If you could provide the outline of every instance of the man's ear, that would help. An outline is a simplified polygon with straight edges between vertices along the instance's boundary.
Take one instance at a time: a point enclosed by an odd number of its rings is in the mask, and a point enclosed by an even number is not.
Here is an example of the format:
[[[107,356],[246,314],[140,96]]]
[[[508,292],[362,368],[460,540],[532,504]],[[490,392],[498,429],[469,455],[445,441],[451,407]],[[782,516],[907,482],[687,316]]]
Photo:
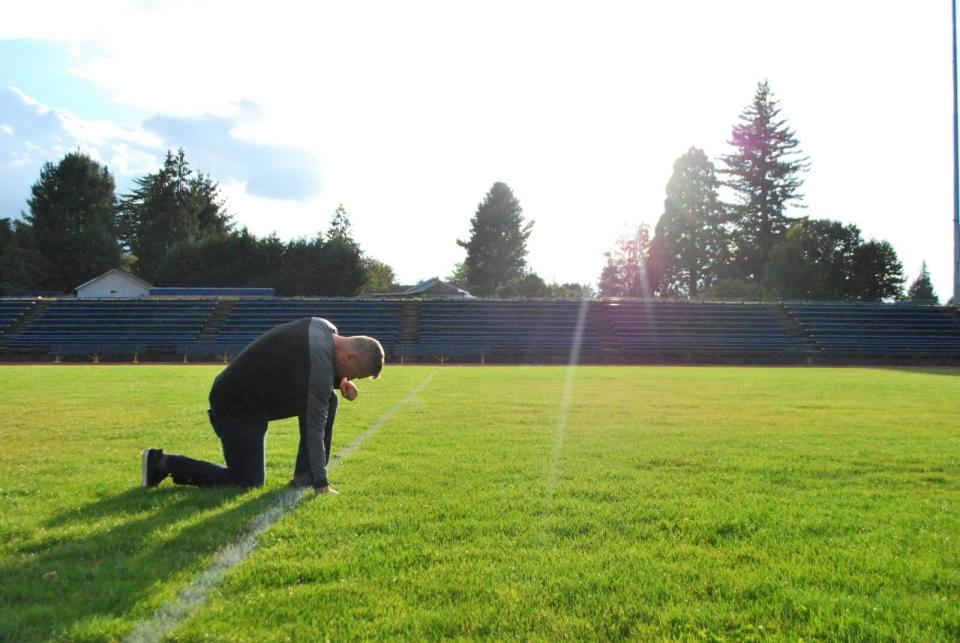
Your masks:
[[[357,376],[356,371],[357,364],[359,363],[359,355],[354,351],[350,351],[348,350],[345,357],[345,364],[348,368],[351,373],[351,378],[355,378]]]

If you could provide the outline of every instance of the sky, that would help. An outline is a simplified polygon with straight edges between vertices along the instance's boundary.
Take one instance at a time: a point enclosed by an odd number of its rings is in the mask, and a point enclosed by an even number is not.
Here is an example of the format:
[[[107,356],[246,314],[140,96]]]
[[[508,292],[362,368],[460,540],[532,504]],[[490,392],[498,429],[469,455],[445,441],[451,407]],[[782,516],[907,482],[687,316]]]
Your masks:
[[[312,236],[326,229],[336,207],[343,203],[363,251],[393,267],[401,284],[449,275],[465,253],[455,240],[469,238],[470,219],[495,181],[508,183],[534,226],[528,245],[528,266],[548,281],[596,284],[608,251],[619,237],[641,223],[656,225],[674,161],[696,145],[720,167],[733,128],[761,80],[767,80],[812,166],[805,176],[805,208],[791,213],[857,224],[865,237],[892,242],[911,282],[926,260],[941,301],[952,295],[953,215],[951,16],[948,0],[889,1],[883,0],[730,0],[401,2],[184,1],[164,0],[68,2],[34,0],[0,6],[0,217],[20,215],[43,165],[79,148],[109,166],[123,195],[136,178],[159,169],[166,150],[183,147],[192,166],[218,180],[235,221],[258,235]]]

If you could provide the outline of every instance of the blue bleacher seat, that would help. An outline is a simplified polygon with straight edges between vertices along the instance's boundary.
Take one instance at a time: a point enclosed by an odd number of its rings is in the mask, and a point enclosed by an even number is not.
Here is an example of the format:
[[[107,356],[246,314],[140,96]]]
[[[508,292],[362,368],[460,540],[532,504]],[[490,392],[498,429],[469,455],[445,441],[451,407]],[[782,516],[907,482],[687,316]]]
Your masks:
[[[102,300],[62,299],[53,302],[14,337],[6,339],[5,344],[8,348],[40,350],[55,354],[134,352],[155,349],[177,350],[196,338],[216,304],[215,300]]]
[[[242,300],[237,302],[223,326],[213,340],[217,344],[234,348],[243,346],[276,325],[304,317],[316,316],[326,318],[338,327],[338,331],[344,335],[369,335],[379,340],[387,350],[392,349],[398,340],[401,305],[397,300],[333,299],[304,299]]]
[[[6,333],[7,329],[17,322],[35,303],[33,299],[10,299],[6,300],[0,299],[0,336]]]
[[[728,353],[735,352],[796,352],[808,348],[803,340],[794,336],[767,304],[740,304],[612,300],[599,303],[606,309],[614,333],[621,347],[628,351],[666,351]]]
[[[581,351],[602,351],[612,347],[591,302],[581,302],[569,300],[427,300],[420,305],[420,326],[418,344],[404,351],[408,354],[466,354],[501,355],[541,353],[548,356],[567,357],[577,340],[576,331],[581,310],[583,315],[579,344]]]
[[[787,310],[805,330],[820,349],[840,355],[853,354],[893,355],[898,354],[925,354],[960,355],[960,320],[939,306],[903,304],[792,302],[784,305]]]
[[[90,300],[65,298],[49,302],[30,299],[0,299],[0,352],[47,355],[117,354],[188,354],[202,360],[234,355],[272,326],[304,317],[319,316],[331,320],[344,335],[370,334],[381,342],[390,357],[483,357],[499,361],[563,362],[578,345],[583,360],[619,362],[688,359],[784,359],[795,362],[812,356],[828,358],[947,357],[960,360],[960,321],[950,309],[934,306],[852,303],[794,302],[782,305],[623,300],[398,300],[334,298],[290,298],[221,300],[209,298],[166,299]],[[30,321],[8,330],[32,310]]]

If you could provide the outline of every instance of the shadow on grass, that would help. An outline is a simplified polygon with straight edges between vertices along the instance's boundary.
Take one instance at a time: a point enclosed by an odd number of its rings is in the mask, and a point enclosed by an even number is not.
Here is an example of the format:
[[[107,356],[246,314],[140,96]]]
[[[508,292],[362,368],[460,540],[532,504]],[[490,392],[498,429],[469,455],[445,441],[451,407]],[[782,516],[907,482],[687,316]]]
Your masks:
[[[123,635],[137,619],[148,617],[202,569],[217,550],[246,532],[252,519],[272,504],[281,491],[246,491],[236,488],[207,489],[171,487],[159,489],[131,489],[78,508],[48,520],[39,535],[14,552],[0,568],[0,640],[72,639],[112,639]],[[228,508],[224,506],[243,494],[250,497]]]

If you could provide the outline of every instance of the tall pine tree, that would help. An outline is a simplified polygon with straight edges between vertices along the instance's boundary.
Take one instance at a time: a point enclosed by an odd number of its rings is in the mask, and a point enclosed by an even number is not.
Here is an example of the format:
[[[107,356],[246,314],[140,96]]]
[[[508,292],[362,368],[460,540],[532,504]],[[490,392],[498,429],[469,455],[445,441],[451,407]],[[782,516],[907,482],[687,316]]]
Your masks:
[[[32,187],[32,194],[25,219],[31,226],[35,245],[44,263],[39,287],[49,290],[69,292],[78,285],[120,264],[120,251],[115,228],[117,205],[114,180],[107,167],[98,163],[82,152],[70,152],[56,165],[48,162],[42,168],[39,180]]]
[[[318,268],[321,279],[314,294],[325,296],[357,296],[367,279],[362,252],[359,245],[352,237],[352,225],[344,207],[341,203],[332,216],[325,239],[322,243],[321,261]]]
[[[233,224],[232,217],[225,210],[225,202],[221,197],[218,183],[207,174],[198,171],[195,177],[189,181],[190,190],[197,213],[198,234],[202,237],[215,236],[233,231]]]
[[[327,240],[342,239],[353,241],[352,236],[352,224],[343,204],[339,204],[332,217],[327,232],[326,236]]]
[[[724,211],[718,196],[718,182],[713,164],[702,150],[692,147],[674,163],[674,171],[667,185],[664,212],[657,223],[651,252],[654,259],[651,263],[651,279],[660,294],[691,297],[716,283],[727,263],[728,243],[724,228]]]
[[[527,249],[526,245],[534,222],[524,220],[520,203],[508,186],[502,182],[495,182],[471,220],[471,235],[468,241],[457,240],[458,245],[466,249],[467,253],[462,272],[472,293],[479,296],[493,296],[503,284],[525,275]]]
[[[137,258],[135,268],[138,274],[148,280],[155,280],[160,276],[159,265],[164,255],[177,245],[194,241],[206,236],[227,232],[231,228],[230,217],[224,211],[217,184],[207,175],[200,173],[194,176],[182,148],[175,154],[168,151],[162,168],[157,172],[138,179],[133,193],[124,196],[121,206],[120,227],[126,249]]]
[[[912,282],[907,291],[907,298],[912,301],[931,303],[939,303],[938,297],[934,289],[927,266],[926,262],[923,261],[920,273],[915,281]]]
[[[0,220],[0,295],[24,293],[36,290],[40,287],[43,271],[44,262],[35,246],[32,227],[23,221],[4,218]]]
[[[730,144],[736,148],[735,153],[721,157],[727,168],[721,171],[727,178],[723,183],[734,191],[737,200],[732,207],[734,249],[733,264],[735,276],[750,279],[759,278],[772,248],[785,236],[790,220],[785,214],[788,203],[802,203],[803,195],[799,192],[803,182],[800,174],[809,168],[808,159],[802,155],[796,135],[779,116],[781,110],[766,81],[759,82],[753,101],[740,115],[740,123],[734,126]]]

